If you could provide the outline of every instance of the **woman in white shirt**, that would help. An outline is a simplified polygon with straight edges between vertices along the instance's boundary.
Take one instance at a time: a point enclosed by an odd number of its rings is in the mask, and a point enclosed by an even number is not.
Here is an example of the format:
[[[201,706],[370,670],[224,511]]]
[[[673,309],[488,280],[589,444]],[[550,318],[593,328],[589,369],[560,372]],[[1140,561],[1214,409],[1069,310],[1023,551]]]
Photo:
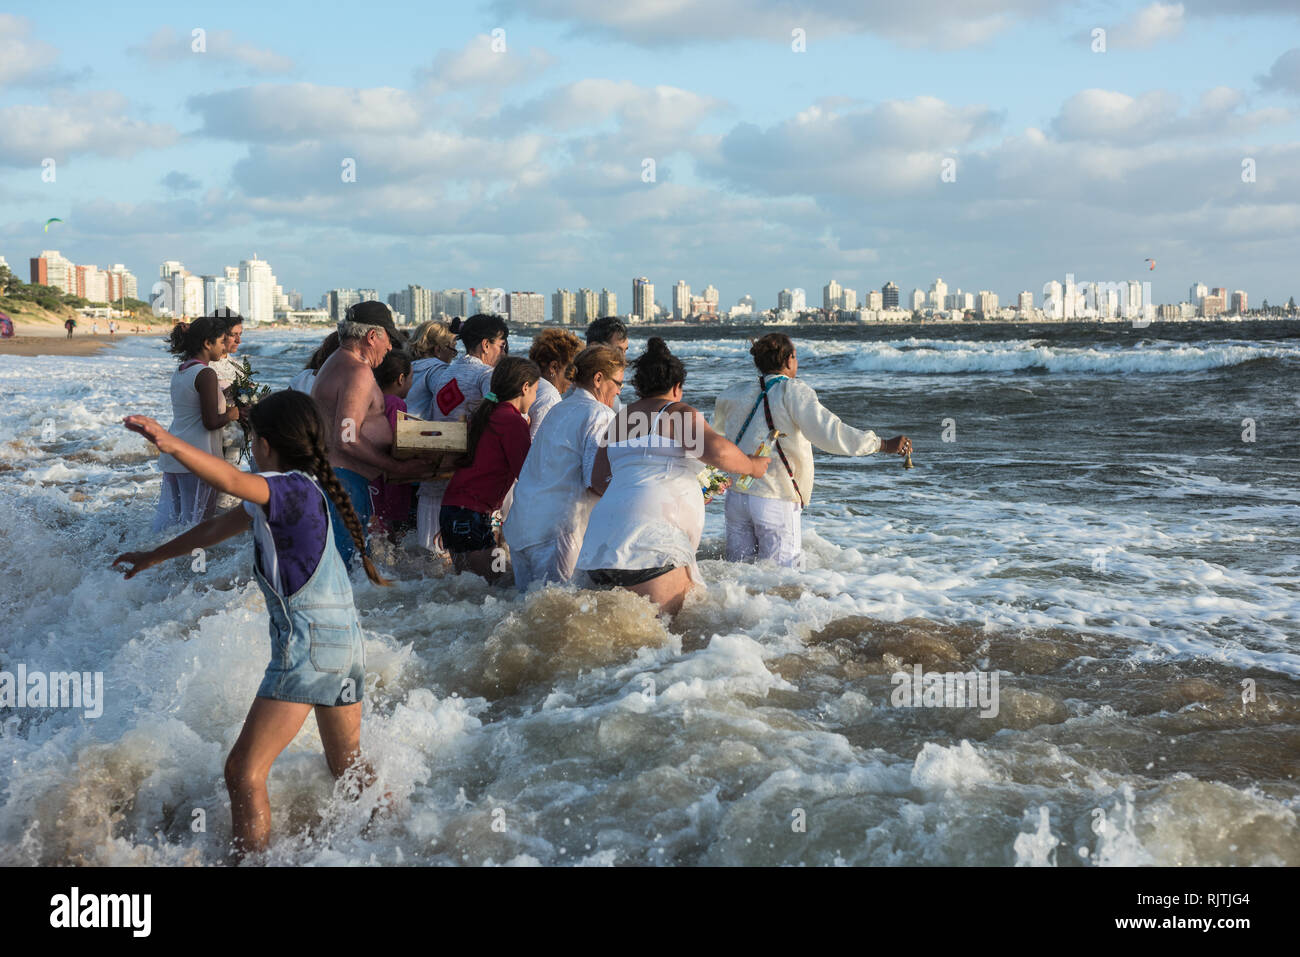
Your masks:
[[[574,358],[582,350],[582,343],[573,333],[558,329],[547,329],[538,334],[530,349],[529,358],[539,366],[542,376],[538,384],[537,397],[529,411],[530,437],[535,439],[539,429],[548,412],[559,402],[572,383],[569,377]]]
[[[225,355],[226,320],[205,316],[190,323],[177,323],[168,339],[170,351],[183,361],[169,383],[173,417],[167,431],[187,443],[222,458],[222,428],[240,416],[237,406],[227,406],[216,374],[208,365]],[[216,511],[218,493],[170,455],[163,454],[158,458],[163,480],[161,495],[153,526],[155,533],[175,524],[194,525],[211,518]]]
[[[801,514],[813,494],[813,446],[838,455],[865,455],[880,451],[899,455],[911,453],[911,440],[902,435],[882,442],[872,431],[853,429],[821,405],[814,390],[797,379],[798,359],[793,341],[785,334],[775,332],[758,339],[750,350],[759,373],[757,380],[738,384],[722,393],[716,401],[712,426],[735,441],[742,450],[755,450],[773,428],[782,433],[772,453],[773,467],[743,492],[733,485],[726,493],[726,560],[747,562],[770,559],[785,567],[802,567]]]
[[[516,586],[523,591],[533,584],[565,584],[572,580],[591,510],[600,497],[592,487],[595,462],[613,414],[613,404],[623,385],[626,361],[618,351],[606,346],[587,347],[573,361],[574,389],[550,411],[543,426],[537,430],[514,490],[514,504],[502,530],[510,548]]]

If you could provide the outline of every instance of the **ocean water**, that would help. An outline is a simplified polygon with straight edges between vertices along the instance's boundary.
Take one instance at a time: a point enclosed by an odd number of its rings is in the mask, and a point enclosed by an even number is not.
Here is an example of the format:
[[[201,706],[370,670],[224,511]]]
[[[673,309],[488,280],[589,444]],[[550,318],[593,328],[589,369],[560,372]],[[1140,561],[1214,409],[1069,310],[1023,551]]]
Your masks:
[[[369,660],[362,742],[384,786],[353,802],[332,785],[312,719],[272,769],[273,864],[991,864],[995,865],[1300,864],[1300,558],[1300,323],[1179,325],[795,329],[801,374],[849,424],[913,438],[915,470],[893,457],[818,457],[815,497],[805,516],[805,570],[723,563],[721,502],[711,505],[701,554],[708,585],[667,629],[645,602],[627,593],[550,589],[522,598],[385,544],[378,555],[395,588],[355,584]],[[168,419],[167,378],[174,366],[157,341],[132,339],[91,358],[0,357],[0,670],[103,672],[104,712],[0,707],[0,864],[222,864],[230,830],[222,769],[270,654],[265,614],[246,541],[215,549],[200,572],[181,559],[125,582],[107,567],[115,555],[158,543],[148,530],[160,479],[145,442],[119,425],[130,412]],[[709,412],[716,392],[751,373],[747,331],[694,329],[664,334],[687,365],[686,399]],[[893,707],[892,673],[996,671],[999,709]],[[247,329],[243,349],[261,380],[281,388],[314,347],[316,334]],[[372,821],[379,792],[392,795],[393,809]]]

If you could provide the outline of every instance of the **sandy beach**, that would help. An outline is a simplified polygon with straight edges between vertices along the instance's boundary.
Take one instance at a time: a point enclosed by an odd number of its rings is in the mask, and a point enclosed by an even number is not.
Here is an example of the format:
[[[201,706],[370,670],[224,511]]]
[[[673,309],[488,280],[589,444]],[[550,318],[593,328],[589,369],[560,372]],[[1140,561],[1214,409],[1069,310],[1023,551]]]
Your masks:
[[[163,327],[139,324],[142,331],[138,333],[129,331],[130,324],[122,324],[128,326],[128,331],[119,330],[116,335],[110,336],[106,331],[96,335],[82,329],[81,323],[70,339],[65,330],[60,326],[17,320],[15,324],[15,335],[11,338],[0,338],[0,355],[31,356],[43,355],[80,356],[93,355],[106,346],[127,336],[161,334]]]

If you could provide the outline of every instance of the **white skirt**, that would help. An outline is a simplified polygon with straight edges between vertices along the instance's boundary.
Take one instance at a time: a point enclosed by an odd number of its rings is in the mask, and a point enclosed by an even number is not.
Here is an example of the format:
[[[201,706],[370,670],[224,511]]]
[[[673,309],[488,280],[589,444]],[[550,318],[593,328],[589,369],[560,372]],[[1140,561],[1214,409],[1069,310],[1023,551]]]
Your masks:
[[[205,521],[217,512],[218,491],[191,473],[164,472],[161,493],[152,528],[155,533],[177,525],[193,526]]]

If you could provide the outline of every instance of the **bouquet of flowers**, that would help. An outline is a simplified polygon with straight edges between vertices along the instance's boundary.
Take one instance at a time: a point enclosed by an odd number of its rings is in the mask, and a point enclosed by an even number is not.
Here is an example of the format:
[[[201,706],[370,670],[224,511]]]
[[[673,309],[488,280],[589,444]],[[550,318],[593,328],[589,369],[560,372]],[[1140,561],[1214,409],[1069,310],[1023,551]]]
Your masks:
[[[273,391],[270,387],[256,382],[253,378],[251,366],[247,358],[238,361],[231,359],[237,370],[234,379],[228,389],[230,400],[241,410],[248,409]],[[242,417],[237,421],[244,434],[243,449],[248,450],[251,438],[251,427],[246,418]]]
[[[704,496],[707,502],[715,497],[724,493],[731,483],[728,474],[712,466],[707,466],[697,475]]]

